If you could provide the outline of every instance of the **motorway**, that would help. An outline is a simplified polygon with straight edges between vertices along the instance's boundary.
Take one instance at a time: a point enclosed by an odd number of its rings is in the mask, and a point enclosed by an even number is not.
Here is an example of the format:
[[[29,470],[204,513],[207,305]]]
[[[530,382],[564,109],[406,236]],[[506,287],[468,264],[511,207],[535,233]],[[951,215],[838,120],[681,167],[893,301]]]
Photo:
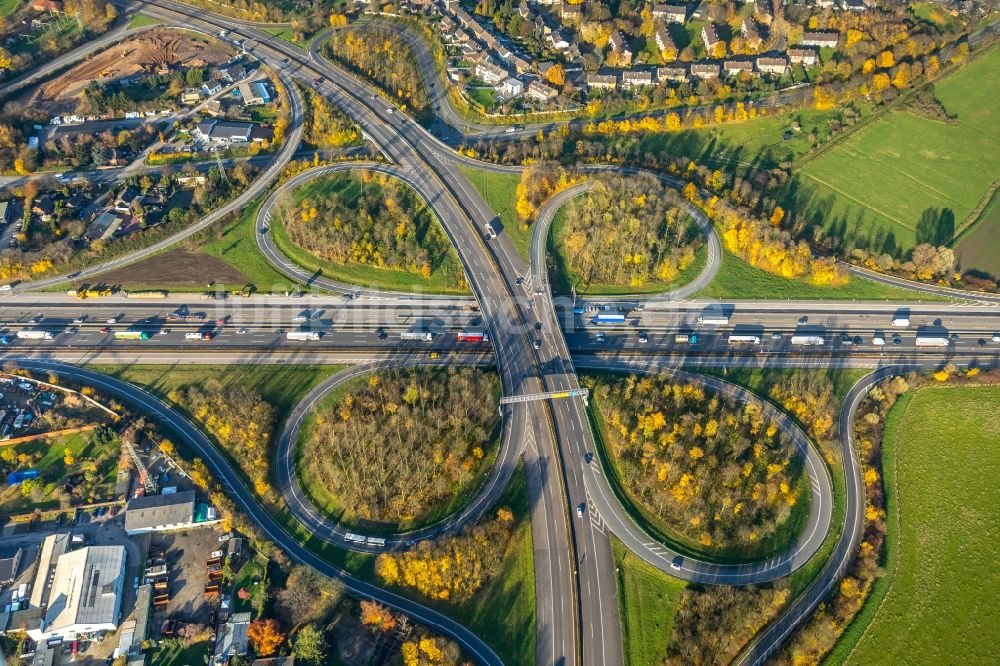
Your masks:
[[[725,326],[715,330],[696,323],[708,303],[670,303],[693,292],[674,293],[630,309],[625,324],[598,330],[587,322],[600,302],[569,304],[550,298],[542,272],[523,284],[531,268],[520,258],[495,215],[459,171],[453,152],[381,99],[373,88],[316,57],[257,29],[167,0],[115,3],[208,34],[223,29],[254,43],[255,55],[279,71],[292,103],[292,122],[286,143],[265,172],[239,197],[180,234],[141,251],[71,276],[85,278],[155,253],[240,208],[268,188],[297,149],[301,133],[301,102],[290,79],[318,80],[317,88],[359,124],[368,139],[395,165],[394,172],[419,191],[438,216],[462,259],[477,305],[461,298],[430,301],[411,295],[369,292],[330,282],[316,285],[343,295],[304,300],[272,298],[202,302],[181,295],[150,304],[117,297],[74,302],[64,295],[27,292],[65,280],[65,276],[19,286],[0,299],[0,323],[8,330],[50,330],[53,341],[13,341],[7,357],[73,357],[76,362],[146,362],[213,359],[237,362],[333,362],[337,357],[378,364],[424,362],[423,350],[449,352],[447,360],[481,363],[493,356],[506,396],[577,387],[575,364],[641,371],[684,365],[843,366],[941,361],[947,355],[966,362],[995,356],[1000,347],[990,339],[998,327],[995,308],[949,303],[909,307],[913,327],[899,332],[899,343],[874,348],[873,333],[888,328],[892,313],[886,304],[838,304],[734,303]],[[832,496],[826,469],[805,437],[790,422],[783,423],[804,456],[814,491],[809,524],[793,548],[769,561],[723,566],[687,558],[674,570],[677,554],[642,533],[620,505],[598,465],[588,464],[584,455],[596,449],[581,399],[521,403],[505,407],[502,459],[480,499],[432,531],[453,529],[487,507],[519,453],[526,461],[535,553],[537,643],[536,664],[617,664],[623,660],[610,532],[650,563],[689,580],[735,584],[771,580],[802,565],[828,532]],[[377,598],[448,634],[480,663],[499,663],[482,641],[460,626],[419,605],[357,581],[321,562],[254,507],[253,497],[199,431],[138,390],[81,369],[58,366],[59,372],[122,396],[179,429],[262,529],[291,555],[345,581],[356,593]],[[419,317],[437,319],[443,334],[429,345],[403,345],[398,334]],[[473,349],[473,360],[457,353],[469,349],[447,334],[469,325],[486,326],[493,343]],[[781,644],[797,616],[786,612],[784,628],[763,633],[753,649],[764,656]],[[917,348],[915,329],[958,335],[945,350]],[[156,335],[148,341],[113,340],[107,328],[147,328]],[[823,334],[824,346],[808,350],[791,348],[790,332]],[[820,580],[792,606],[802,618],[822,598]],[[324,334],[318,341],[290,342],[282,334],[302,325]],[[207,311],[204,321],[166,321],[180,307]],[[721,380],[697,379],[740,400],[750,396]],[[728,335],[765,333],[755,345],[733,347]],[[697,345],[676,342],[677,335],[694,329],[699,336]],[[184,332],[211,332],[212,342],[187,341]],[[831,586],[841,572],[832,560],[824,571]],[[844,558],[849,557],[853,530],[843,530]],[[24,365],[49,370],[53,361],[23,360]],[[271,209],[267,206],[258,223],[263,231]],[[588,510],[584,520],[573,517],[580,504]],[[290,466],[284,487],[295,489]]]

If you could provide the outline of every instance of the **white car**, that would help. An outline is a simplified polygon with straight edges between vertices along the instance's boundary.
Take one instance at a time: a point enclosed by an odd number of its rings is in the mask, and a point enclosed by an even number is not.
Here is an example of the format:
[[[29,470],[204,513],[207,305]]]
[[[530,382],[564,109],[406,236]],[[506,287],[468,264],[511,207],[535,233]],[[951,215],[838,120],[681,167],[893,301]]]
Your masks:
[[[118,323],[118,318],[116,317],[111,317],[106,320],[106,323],[109,324],[113,325]]]
[[[997,342],[1000,343],[1000,334],[994,334],[991,339],[992,339],[993,342]]]
[[[586,503],[581,503],[577,508],[577,515],[580,519],[584,516],[584,512],[586,507]]]
[[[676,556],[671,562],[671,569],[678,571],[682,569],[683,558],[680,556]]]
[[[241,335],[247,333],[247,329],[245,328],[241,328],[237,330],[236,333]]]
[[[885,345],[885,341],[884,337],[880,336],[876,336],[872,338],[872,344],[876,346],[883,346]]]
[[[74,324],[81,324],[85,321],[86,317],[87,316],[83,315],[82,316],[75,318],[73,321]]]
[[[226,533],[219,536],[218,539],[219,542],[225,542],[231,539],[232,535],[228,533]]]
[[[510,134],[515,132],[516,131],[514,127],[508,127],[507,129],[506,127],[505,133]]]

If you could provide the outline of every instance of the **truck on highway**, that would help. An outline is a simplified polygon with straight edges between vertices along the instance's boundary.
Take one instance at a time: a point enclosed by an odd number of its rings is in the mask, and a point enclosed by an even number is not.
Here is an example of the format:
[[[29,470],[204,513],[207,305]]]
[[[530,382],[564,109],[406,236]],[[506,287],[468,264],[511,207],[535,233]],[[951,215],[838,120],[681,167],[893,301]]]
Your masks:
[[[686,334],[676,334],[674,340],[675,344],[698,344],[698,336],[693,334],[690,335]]]
[[[17,338],[27,340],[53,340],[52,332],[40,330],[25,329],[17,332]]]
[[[801,346],[821,346],[825,344],[825,340],[823,336],[815,335],[792,335],[790,341],[792,345]]]
[[[760,337],[756,335],[740,334],[731,334],[728,338],[729,344],[753,344],[755,345],[760,344]]]
[[[185,340],[193,340],[210,341],[212,338],[212,334],[209,332],[189,332],[185,334]]]
[[[699,316],[696,321],[699,325],[725,326],[729,324],[729,317],[723,314],[704,314]]]
[[[602,313],[594,316],[591,321],[594,325],[611,324],[623,324],[625,321],[625,315],[618,313]]]
[[[144,291],[127,291],[125,295],[126,299],[165,299],[169,293],[165,290],[146,290]]]
[[[114,339],[125,340],[149,340],[151,336],[150,332],[131,329],[114,331]]]
[[[945,347],[949,345],[949,339],[947,336],[937,335],[917,335],[915,344],[919,347]]]
[[[182,314],[178,313],[169,313],[166,317],[167,321],[176,322],[203,322],[206,317],[205,313],[186,313]]]
[[[434,338],[435,333],[425,328],[417,327],[413,327],[400,333],[401,340],[418,341],[431,342]]]
[[[293,341],[319,341],[321,336],[319,332],[302,330],[298,331],[289,331],[285,334],[287,339]]]
[[[456,339],[459,342],[489,342],[489,335],[487,331],[483,329],[465,329],[457,334]]]

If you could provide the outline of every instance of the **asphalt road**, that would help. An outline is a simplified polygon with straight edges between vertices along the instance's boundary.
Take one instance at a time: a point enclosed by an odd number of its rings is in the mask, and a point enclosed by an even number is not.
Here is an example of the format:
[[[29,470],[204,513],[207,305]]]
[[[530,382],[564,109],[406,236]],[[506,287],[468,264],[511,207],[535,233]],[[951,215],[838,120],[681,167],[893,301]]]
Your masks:
[[[42,373],[53,373],[65,379],[92,386],[105,395],[110,395],[135,408],[171,429],[181,438],[181,442],[205,462],[215,479],[246,516],[271,540],[284,550],[293,560],[310,566],[327,576],[340,580],[351,594],[364,599],[375,599],[396,609],[456,641],[480,664],[491,666],[502,666],[503,662],[482,639],[456,621],[415,602],[358,579],[344,571],[335,567],[300,544],[296,537],[286,532],[266,511],[262,511],[252,491],[246,487],[239,473],[233,469],[226,457],[202,432],[183,417],[152,396],[130,384],[86,369],[51,361],[17,359],[17,364],[26,369]]]

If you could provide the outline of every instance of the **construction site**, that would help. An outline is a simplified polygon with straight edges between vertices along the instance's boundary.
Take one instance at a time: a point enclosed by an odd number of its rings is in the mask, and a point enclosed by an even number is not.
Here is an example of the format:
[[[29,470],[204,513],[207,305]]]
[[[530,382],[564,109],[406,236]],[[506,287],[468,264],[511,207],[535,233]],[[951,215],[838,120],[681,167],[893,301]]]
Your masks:
[[[77,112],[85,90],[92,81],[110,82],[137,81],[152,75],[168,75],[176,71],[197,68],[209,68],[228,62],[236,53],[221,41],[176,29],[157,28],[125,40],[101,52],[25,94],[19,101],[31,107],[46,109],[52,116]]]

